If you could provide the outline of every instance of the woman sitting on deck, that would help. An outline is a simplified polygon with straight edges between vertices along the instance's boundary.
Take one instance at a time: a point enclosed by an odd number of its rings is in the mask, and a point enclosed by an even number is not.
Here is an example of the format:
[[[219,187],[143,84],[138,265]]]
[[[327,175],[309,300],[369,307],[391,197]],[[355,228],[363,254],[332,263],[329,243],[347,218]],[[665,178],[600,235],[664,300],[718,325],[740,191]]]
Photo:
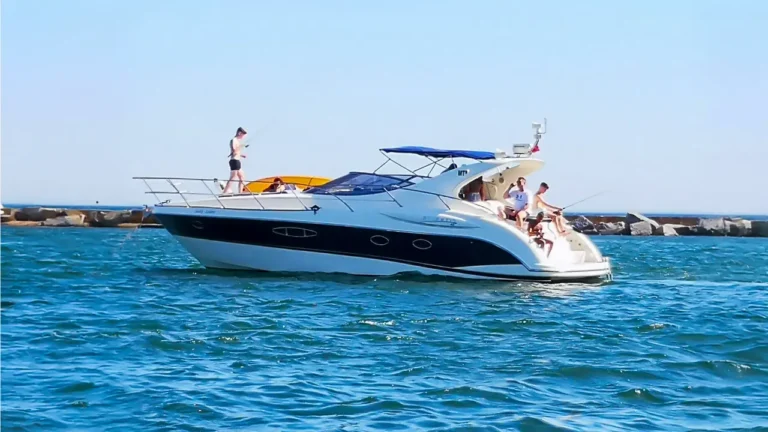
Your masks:
[[[278,177],[273,180],[273,183],[268,186],[264,191],[266,193],[281,193],[285,191],[285,184],[281,178]]]

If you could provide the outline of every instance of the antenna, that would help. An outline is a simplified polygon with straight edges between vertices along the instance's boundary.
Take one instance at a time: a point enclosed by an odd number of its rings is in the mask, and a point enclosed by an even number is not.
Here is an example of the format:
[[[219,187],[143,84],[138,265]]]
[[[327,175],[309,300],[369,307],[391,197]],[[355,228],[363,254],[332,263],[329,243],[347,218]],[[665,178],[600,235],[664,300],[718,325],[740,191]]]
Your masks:
[[[547,130],[547,119],[545,118],[544,117],[543,126],[542,123],[534,122],[532,123],[532,127],[534,130],[534,139],[536,140],[540,140],[543,134],[545,134]]]
[[[535,122],[532,123],[532,127],[534,131],[534,142],[531,144],[513,144],[513,153],[514,157],[526,157],[531,156],[532,153],[539,151],[538,144],[543,134],[547,133],[547,120],[548,119],[544,118],[543,123]]]

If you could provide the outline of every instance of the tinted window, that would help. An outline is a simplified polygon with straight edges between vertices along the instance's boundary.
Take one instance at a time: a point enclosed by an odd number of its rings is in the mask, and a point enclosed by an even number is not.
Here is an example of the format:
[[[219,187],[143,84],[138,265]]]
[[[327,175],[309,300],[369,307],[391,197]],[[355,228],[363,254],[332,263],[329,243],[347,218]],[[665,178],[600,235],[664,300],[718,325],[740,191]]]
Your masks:
[[[322,186],[309,189],[305,193],[318,194],[359,195],[381,193],[390,190],[411,185],[411,182],[403,178],[392,176],[363,173],[351,173],[329,182]]]

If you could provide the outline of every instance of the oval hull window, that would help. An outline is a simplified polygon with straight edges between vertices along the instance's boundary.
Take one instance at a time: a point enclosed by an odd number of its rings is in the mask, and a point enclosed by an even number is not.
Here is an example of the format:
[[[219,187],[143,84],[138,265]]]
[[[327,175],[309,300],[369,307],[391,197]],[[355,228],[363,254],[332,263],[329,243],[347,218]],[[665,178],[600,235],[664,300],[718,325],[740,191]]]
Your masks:
[[[196,229],[201,230],[205,227],[204,226],[202,222],[198,220],[196,220],[191,223],[191,226]]]
[[[297,227],[277,227],[272,229],[272,232],[275,234],[287,237],[300,238],[308,238],[317,236],[317,232],[313,230]]]
[[[375,235],[370,238],[371,243],[372,243],[377,246],[383,246],[387,245],[390,241],[388,238],[381,235]]]
[[[417,239],[412,242],[412,245],[416,248],[420,250],[427,250],[431,248],[433,244],[429,241],[425,239]]]

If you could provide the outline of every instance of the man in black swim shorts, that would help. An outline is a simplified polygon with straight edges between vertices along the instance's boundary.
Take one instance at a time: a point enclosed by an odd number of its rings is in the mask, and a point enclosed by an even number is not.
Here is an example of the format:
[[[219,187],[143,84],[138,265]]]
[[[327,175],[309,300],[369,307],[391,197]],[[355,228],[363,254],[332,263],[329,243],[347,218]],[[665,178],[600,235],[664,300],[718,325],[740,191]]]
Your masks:
[[[243,193],[245,182],[244,174],[242,170],[241,158],[246,158],[246,155],[241,152],[245,147],[242,141],[247,133],[242,127],[238,127],[235,137],[230,140],[230,158],[229,163],[230,171],[230,175],[223,192],[225,194],[231,193],[231,183],[237,179],[238,183],[238,193]]]

